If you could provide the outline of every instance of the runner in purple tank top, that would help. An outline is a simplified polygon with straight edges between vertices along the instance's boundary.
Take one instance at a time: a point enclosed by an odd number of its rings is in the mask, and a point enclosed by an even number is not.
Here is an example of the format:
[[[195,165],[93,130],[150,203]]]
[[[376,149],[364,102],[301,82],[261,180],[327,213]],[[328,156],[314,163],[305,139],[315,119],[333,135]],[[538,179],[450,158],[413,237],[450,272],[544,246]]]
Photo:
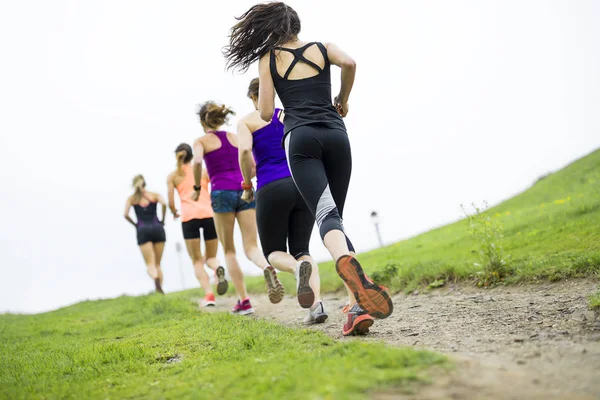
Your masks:
[[[219,105],[209,101],[202,105],[198,113],[205,135],[197,139],[194,144],[194,160],[193,167],[195,183],[192,199],[197,201],[201,189],[202,161],[205,160],[212,187],[211,200],[218,237],[224,249],[226,264],[239,299],[232,313],[245,315],[253,312],[243,279],[243,274],[237,260],[233,236],[235,220],[237,219],[241,232],[246,256],[256,265],[264,271],[270,300],[275,304],[283,299],[283,288],[277,278],[274,268],[270,266],[257,245],[255,203],[242,201],[242,177],[238,162],[237,135],[219,130],[227,121],[230,114],[235,113],[224,105]]]
[[[320,283],[318,267],[309,253],[309,243],[315,219],[292,180],[282,143],[284,128],[279,119],[282,110],[276,109],[270,122],[263,121],[258,111],[254,111],[243,118],[238,125],[240,164],[245,183],[250,186],[255,162],[257,182],[256,205],[258,230],[264,255],[272,265],[279,270],[294,273],[297,281],[297,295],[300,305],[304,308],[309,308],[308,316],[304,320],[305,324],[322,323],[328,318],[320,298]],[[257,78],[251,81],[247,94],[257,109],[259,82]],[[253,190],[244,190],[243,199],[252,202],[254,195]],[[286,243],[290,243],[288,255]]]

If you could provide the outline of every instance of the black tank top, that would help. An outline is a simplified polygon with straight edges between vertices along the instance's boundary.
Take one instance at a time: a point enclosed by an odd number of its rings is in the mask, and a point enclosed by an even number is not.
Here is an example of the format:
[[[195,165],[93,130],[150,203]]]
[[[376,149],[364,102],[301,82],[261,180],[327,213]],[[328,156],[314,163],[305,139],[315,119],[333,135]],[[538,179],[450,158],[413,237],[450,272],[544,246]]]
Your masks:
[[[270,54],[270,70],[275,89],[283,105],[285,114],[284,122],[285,136],[293,129],[304,125],[315,124],[323,124],[330,128],[346,130],[345,125],[332,103],[330,64],[325,46],[318,42],[311,42],[297,49],[277,47],[274,49],[292,53],[294,58],[283,77],[278,74],[276,63],[276,57],[273,50]],[[291,80],[287,79],[293,68],[300,60],[320,72],[316,75],[305,79]],[[317,64],[304,57],[303,53],[309,47],[316,44],[324,57],[324,68],[320,68]]]
[[[137,227],[153,225],[161,224],[157,216],[157,202],[151,202],[148,206],[144,207],[138,204],[134,204],[134,209],[138,220]]]

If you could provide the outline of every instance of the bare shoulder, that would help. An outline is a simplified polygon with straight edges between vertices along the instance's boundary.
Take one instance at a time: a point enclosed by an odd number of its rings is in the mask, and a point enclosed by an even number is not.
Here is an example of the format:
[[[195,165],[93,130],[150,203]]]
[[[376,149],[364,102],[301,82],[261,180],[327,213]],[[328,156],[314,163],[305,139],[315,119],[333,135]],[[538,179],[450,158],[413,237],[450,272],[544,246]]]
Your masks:
[[[247,125],[249,121],[254,113],[254,112],[247,114],[241,118],[240,119],[237,124],[238,126],[243,125]]]
[[[269,51],[260,58],[259,63],[259,68],[261,68],[266,65],[267,67],[269,64],[270,56],[271,52]]]
[[[150,201],[156,202],[160,198],[160,194],[153,192],[146,191],[146,195],[152,200]]]
[[[175,175],[176,171],[172,171],[167,177],[167,183],[171,183],[172,182]]]
[[[193,146],[199,145],[197,144],[203,145],[207,136],[205,135],[206,136],[201,136],[196,139],[193,144],[195,145]]]
[[[227,138],[231,144],[232,145],[235,147],[238,147],[238,137],[236,133],[231,132],[227,131]]]

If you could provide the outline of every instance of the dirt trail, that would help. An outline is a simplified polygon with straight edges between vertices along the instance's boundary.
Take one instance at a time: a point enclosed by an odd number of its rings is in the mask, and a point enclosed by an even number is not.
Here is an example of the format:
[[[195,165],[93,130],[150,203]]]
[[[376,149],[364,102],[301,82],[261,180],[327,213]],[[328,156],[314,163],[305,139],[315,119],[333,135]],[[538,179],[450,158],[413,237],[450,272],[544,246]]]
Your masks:
[[[403,390],[373,393],[372,398],[384,399],[600,399],[600,317],[587,309],[587,296],[597,289],[598,283],[590,280],[578,280],[559,283],[505,287],[483,290],[458,285],[436,290],[428,294],[394,296],[394,314],[385,320],[376,321],[369,335],[359,339],[342,337],[341,329],[346,316],[340,311],[346,300],[341,296],[325,295],[324,302],[329,317],[328,322],[308,329],[318,329],[339,340],[383,341],[390,344],[430,349],[445,353],[455,361],[457,367],[454,371],[435,374],[432,384],[413,395],[403,394]],[[299,307],[294,297],[286,296],[280,304],[272,305],[264,295],[252,298],[256,317],[273,320],[290,326],[301,327],[306,311]],[[233,305],[232,298],[222,298],[214,311],[224,311]]]

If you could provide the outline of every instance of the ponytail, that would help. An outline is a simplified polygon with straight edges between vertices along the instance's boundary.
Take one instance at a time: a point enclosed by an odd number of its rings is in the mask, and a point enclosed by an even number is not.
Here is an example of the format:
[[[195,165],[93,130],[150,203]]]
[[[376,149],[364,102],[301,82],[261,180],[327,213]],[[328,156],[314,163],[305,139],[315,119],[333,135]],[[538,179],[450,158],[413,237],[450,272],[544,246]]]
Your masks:
[[[223,125],[227,123],[230,115],[235,115],[234,111],[223,104],[219,106],[215,102],[211,101],[207,101],[202,105],[197,113],[201,121],[205,126],[209,128],[216,129]]]
[[[193,157],[193,152],[191,146],[186,143],[180,143],[175,150],[176,157],[177,163],[176,165],[177,169],[177,175],[183,177],[185,173],[183,166],[191,161]]]
[[[133,195],[132,202],[134,204],[136,204],[140,202],[143,196],[143,189],[144,189],[146,185],[144,177],[140,173],[140,175],[135,176],[133,180],[132,185],[134,189],[135,190]]]
[[[184,163],[184,159],[186,158],[187,152],[184,150],[181,151],[176,153],[177,165],[177,175],[183,177],[185,174],[183,167]]]

